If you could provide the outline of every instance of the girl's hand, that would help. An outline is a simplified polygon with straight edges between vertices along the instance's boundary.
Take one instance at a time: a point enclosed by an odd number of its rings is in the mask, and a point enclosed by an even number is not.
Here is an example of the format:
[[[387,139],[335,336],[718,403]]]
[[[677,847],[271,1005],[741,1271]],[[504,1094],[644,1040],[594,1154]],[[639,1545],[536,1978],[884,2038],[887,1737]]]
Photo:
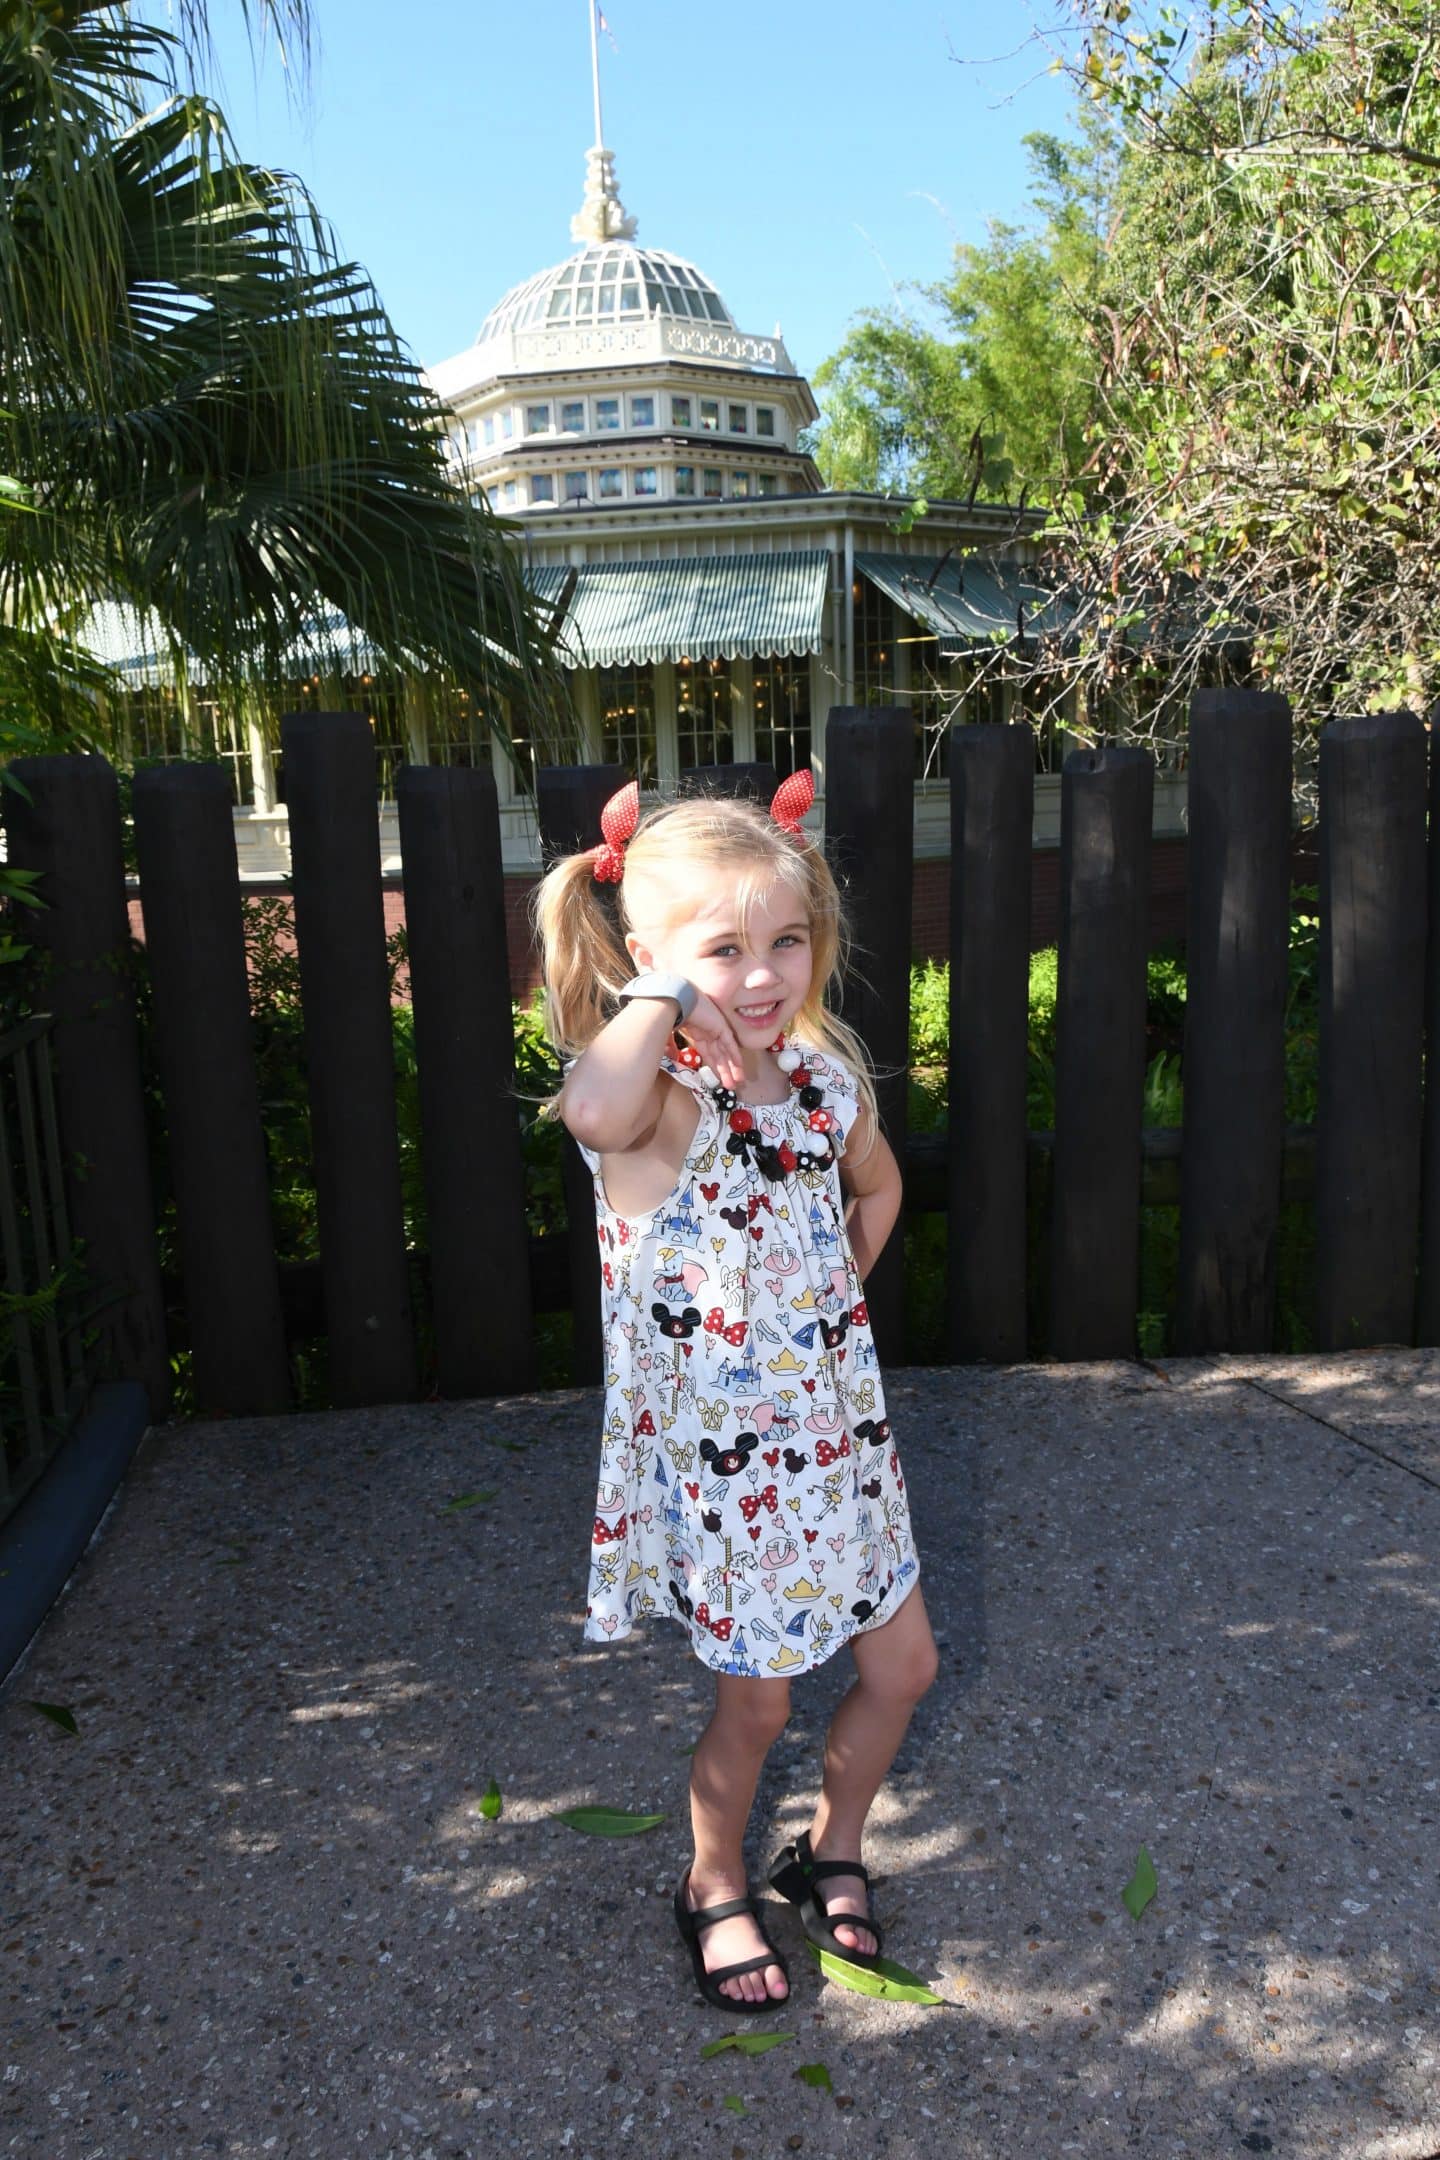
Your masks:
[[[721,1085],[738,1090],[745,1085],[745,1069],[737,1041],[728,1022],[709,998],[701,993],[683,1027],[684,1035],[715,1074]]]

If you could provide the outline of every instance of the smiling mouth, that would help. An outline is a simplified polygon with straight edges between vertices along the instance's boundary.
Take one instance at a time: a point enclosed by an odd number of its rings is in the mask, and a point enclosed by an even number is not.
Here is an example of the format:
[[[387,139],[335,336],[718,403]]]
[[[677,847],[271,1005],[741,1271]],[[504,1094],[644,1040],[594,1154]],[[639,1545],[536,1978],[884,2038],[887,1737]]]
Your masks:
[[[780,1008],[782,1001],[777,998],[762,1006],[736,1008],[737,1014],[740,1018],[752,1024],[758,1024],[769,1020]]]

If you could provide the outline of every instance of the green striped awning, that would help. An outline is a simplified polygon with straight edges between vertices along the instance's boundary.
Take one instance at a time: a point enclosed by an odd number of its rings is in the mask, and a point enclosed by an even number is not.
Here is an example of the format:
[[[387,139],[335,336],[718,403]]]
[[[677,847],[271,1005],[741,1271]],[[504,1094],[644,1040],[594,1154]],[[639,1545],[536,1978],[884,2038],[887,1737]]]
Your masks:
[[[906,613],[940,637],[942,657],[951,658],[968,645],[1006,642],[1020,633],[1039,636],[1065,631],[1075,612],[1027,579],[1022,565],[976,554],[929,557],[860,553],[855,556],[856,569]]]
[[[786,553],[581,565],[560,632],[558,656],[571,669],[682,660],[747,658],[817,652],[821,647],[821,623],[830,559],[825,549]],[[531,568],[527,580],[539,599],[556,601],[569,572],[560,565]]]

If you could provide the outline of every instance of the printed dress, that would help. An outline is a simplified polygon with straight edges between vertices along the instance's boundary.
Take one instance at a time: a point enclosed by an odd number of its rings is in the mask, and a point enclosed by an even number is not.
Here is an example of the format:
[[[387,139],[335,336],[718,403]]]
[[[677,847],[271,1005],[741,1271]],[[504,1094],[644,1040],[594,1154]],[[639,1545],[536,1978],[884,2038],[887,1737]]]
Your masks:
[[[648,1614],[681,1619],[702,1662],[718,1672],[778,1678],[819,1665],[853,1635],[887,1621],[919,1576],[902,1471],[886,1417],[880,1373],[844,1218],[838,1163],[769,1180],[746,1154],[728,1154],[729,1122],[697,1075],[665,1057],[661,1068],[696,1096],[701,1115],[676,1187],[652,1213],[630,1220],[611,1209],[595,1151],[581,1147],[594,1176],[606,1360],[605,1423],[593,1534],[585,1638],[618,1641]],[[860,1107],[853,1074],[835,1055],[796,1042],[833,1118],[839,1151]],[[771,1141],[814,1142],[795,1095],[783,1104],[747,1104]]]

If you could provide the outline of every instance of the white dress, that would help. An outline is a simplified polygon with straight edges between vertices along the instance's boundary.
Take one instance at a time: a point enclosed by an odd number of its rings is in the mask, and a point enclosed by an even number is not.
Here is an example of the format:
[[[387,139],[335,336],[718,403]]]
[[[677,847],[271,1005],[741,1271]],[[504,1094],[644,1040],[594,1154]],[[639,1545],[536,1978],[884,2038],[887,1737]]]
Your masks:
[[[666,1614],[686,1624],[696,1655],[716,1672],[780,1678],[820,1664],[853,1635],[888,1621],[918,1577],[903,1474],[888,1422],[867,1312],[845,1226],[838,1163],[769,1180],[745,1153],[728,1154],[729,1121],[698,1076],[666,1057],[661,1068],[697,1097],[700,1119],[675,1189],[654,1211],[628,1220],[609,1206],[597,1153],[580,1149],[594,1176],[606,1363],[605,1413],[584,1637],[618,1641],[645,1615]],[[839,1151],[859,1109],[854,1075],[835,1055],[795,1041],[834,1118]],[[782,1104],[748,1104],[766,1137],[802,1150],[816,1143],[795,1095]]]

